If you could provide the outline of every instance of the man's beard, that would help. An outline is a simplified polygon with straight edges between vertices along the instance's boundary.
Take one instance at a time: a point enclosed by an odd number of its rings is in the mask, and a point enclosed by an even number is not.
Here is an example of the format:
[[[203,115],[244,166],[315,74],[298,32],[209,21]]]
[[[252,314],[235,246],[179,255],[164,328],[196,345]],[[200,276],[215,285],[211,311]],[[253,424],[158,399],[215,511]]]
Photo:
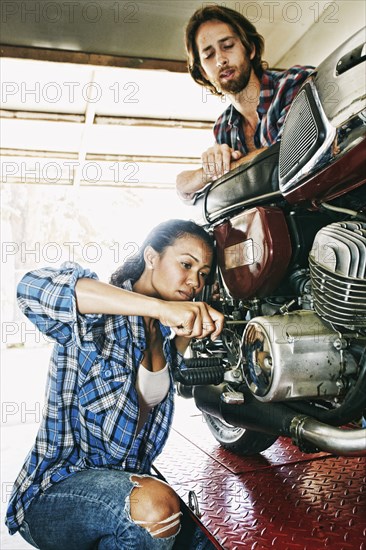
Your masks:
[[[223,93],[233,94],[237,94],[243,91],[248,85],[250,80],[251,72],[251,65],[250,63],[244,67],[241,71],[237,78],[230,80],[227,82],[221,83],[219,80],[219,90]]]

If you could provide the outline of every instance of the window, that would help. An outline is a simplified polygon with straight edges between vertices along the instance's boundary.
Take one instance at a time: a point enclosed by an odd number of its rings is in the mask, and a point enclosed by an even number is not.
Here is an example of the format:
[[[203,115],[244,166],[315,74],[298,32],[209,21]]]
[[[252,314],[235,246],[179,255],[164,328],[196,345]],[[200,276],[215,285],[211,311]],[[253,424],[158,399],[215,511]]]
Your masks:
[[[95,270],[104,281],[125,258],[134,253],[151,227],[163,220],[174,217],[189,218],[194,217],[192,210],[181,203],[175,192],[175,177],[181,170],[198,167],[201,153],[213,143],[212,123],[225,107],[221,99],[210,94],[195,84],[188,74],[60,63],[3,58],[1,62],[2,84],[1,138],[2,216],[2,272],[3,321],[11,323],[21,318],[15,302],[15,285],[24,271],[45,265],[59,266],[65,260],[76,261]],[[11,336],[8,331],[5,343],[21,338],[21,329]]]

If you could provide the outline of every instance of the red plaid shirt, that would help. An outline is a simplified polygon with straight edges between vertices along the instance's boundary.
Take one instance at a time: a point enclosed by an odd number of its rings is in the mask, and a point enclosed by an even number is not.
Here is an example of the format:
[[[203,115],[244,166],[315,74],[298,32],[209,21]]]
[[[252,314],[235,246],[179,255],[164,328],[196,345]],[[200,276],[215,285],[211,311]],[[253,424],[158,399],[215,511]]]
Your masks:
[[[261,80],[261,86],[259,102],[257,109],[259,120],[254,139],[255,147],[259,148],[271,145],[280,138],[283,124],[291,103],[305,80],[314,69],[309,66],[295,66],[285,71],[264,71]],[[215,124],[214,131],[216,142],[220,144],[227,144],[232,148],[246,154],[248,152],[243,132],[242,116],[231,104],[218,119]]]

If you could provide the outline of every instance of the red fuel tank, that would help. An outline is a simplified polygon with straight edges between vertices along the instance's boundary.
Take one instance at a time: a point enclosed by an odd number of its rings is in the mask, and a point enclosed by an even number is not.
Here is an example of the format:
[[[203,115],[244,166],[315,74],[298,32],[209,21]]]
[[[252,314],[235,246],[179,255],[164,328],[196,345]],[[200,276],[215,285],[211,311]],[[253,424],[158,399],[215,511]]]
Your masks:
[[[291,242],[285,218],[282,209],[275,207],[257,207],[243,212],[215,228],[214,233],[217,244],[218,261],[225,282],[232,297],[238,299],[245,299],[265,296],[274,290],[285,274],[292,254]]]

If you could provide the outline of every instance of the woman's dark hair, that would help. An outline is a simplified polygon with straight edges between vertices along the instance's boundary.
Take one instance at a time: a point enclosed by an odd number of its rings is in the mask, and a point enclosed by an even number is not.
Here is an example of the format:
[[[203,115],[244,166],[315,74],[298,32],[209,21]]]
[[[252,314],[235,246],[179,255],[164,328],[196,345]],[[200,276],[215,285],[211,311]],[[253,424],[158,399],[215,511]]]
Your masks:
[[[173,219],[161,223],[154,228],[150,232],[136,254],[131,257],[112,274],[110,281],[114,286],[121,287],[123,282],[129,279],[134,283],[140,278],[145,268],[144,252],[147,246],[151,246],[156,252],[161,253],[168,247],[173,245],[177,238],[189,235],[200,239],[207,244],[210,249],[214,252],[214,243],[211,237],[202,227],[191,221],[177,219]]]
[[[260,78],[267,64],[261,60],[264,49],[264,39],[257,31],[254,25],[245,17],[237,11],[225,7],[213,5],[198,9],[192,16],[187,25],[185,33],[185,44],[188,57],[188,70],[194,80],[199,84],[210,89],[213,94],[223,95],[202,74],[199,54],[196,43],[196,35],[199,28],[203,23],[212,20],[217,20],[226,23],[231,26],[234,31],[239,37],[243,45],[249,54],[255,46],[255,55],[251,62],[256,75]]]

